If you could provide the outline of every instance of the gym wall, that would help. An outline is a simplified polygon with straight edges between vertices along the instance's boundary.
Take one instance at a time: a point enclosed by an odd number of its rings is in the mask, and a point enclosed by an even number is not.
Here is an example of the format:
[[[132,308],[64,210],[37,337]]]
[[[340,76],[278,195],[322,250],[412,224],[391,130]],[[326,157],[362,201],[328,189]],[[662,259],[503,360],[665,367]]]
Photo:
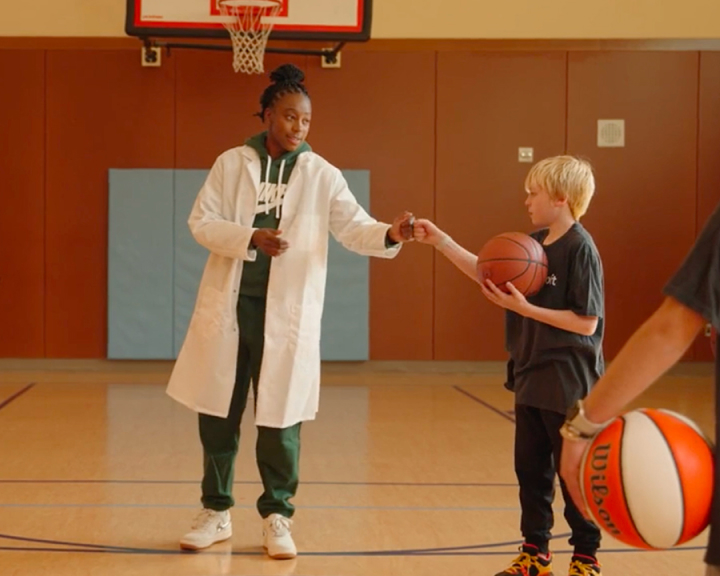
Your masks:
[[[433,40],[429,19],[392,32],[382,20],[398,22],[392,11],[409,9],[398,0],[377,6],[375,25],[382,35],[399,37],[345,48],[340,70],[323,70],[316,58],[267,56],[267,70],[289,59],[305,69],[314,107],[310,144],[342,170],[369,170],[372,215],[388,221],[405,208],[433,219],[473,252],[491,235],[508,230],[529,230],[522,183],[530,164],[518,162],[518,147],[534,147],[535,159],[566,152],[585,156],[595,165],[598,191],[583,222],[595,237],[605,265],[607,300],[606,354],[611,358],[631,333],[660,303],[662,286],[689,247],[720,197],[720,55],[711,41],[651,41]],[[0,281],[0,357],[101,358],[107,355],[108,275],[108,169],[208,169],[217,155],[262,128],[253,114],[267,78],[234,75],[227,53],[176,50],[159,68],[142,68],[137,40],[96,36],[122,36],[116,0],[83,7],[84,26],[58,17],[28,25],[28,8],[17,3],[0,10],[0,72],[8,89],[0,92],[0,136],[3,209],[0,213]],[[484,301],[477,287],[428,247],[410,244],[395,261],[370,260],[369,357],[378,360],[504,360],[502,313]],[[625,148],[597,148],[597,119],[624,118],[627,130]],[[686,359],[709,360],[707,339],[701,337]],[[702,18],[700,1],[694,11],[684,4],[694,23],[710,26],[720,18]],[[665,35],[689,37],[677,2],[675,28]],[[638,20],[626,37],[650,33]],[[648,20],[660,27],[666,12]],[[546,36],[561,36],[548,24]]]

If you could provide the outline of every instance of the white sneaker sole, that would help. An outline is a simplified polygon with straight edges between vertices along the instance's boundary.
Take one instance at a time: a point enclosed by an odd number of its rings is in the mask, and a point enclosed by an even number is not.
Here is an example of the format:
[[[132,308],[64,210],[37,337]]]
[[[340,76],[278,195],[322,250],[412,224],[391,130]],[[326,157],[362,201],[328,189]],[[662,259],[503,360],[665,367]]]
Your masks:
[[[213,545],[227,540],[232,537],[232,530],[233,529],[229,528],[219,533],[216,537],[207,543],[198,544],[196,543],[184,541],[180,540],[180,549],[195,551],[205,549]]]
[[[276,553],[275,555],[271,555],[267,546],[263,545],[263,547],[269,557],[274,559],[281,560],[288,560],[296,558],[297,554],[296,552],[288,552]]]

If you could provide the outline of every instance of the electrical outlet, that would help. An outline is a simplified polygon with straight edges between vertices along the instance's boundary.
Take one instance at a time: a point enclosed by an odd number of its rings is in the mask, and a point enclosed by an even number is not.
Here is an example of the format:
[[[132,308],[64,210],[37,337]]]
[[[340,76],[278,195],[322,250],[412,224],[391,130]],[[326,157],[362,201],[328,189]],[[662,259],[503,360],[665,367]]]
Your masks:
[[[518,162],[525,163],[532,163],[534,156],[534,149],[530,147],[520,147],[518,150]]]

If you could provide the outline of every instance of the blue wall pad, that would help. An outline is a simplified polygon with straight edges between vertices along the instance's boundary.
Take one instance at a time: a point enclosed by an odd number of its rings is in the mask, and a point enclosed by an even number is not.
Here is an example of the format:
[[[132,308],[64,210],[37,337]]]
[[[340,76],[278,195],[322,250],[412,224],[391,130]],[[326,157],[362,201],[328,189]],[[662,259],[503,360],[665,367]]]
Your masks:
[[[172,288],[173,266],[173,170],[110,170],[109,175],[108,305],[108,359],[173,359],[173,299]]]
[[[331,236],[328,257],[328,271],[324,313],[322,321],[321,358],[327,361],[361,361],[369,359],[369,258],[348,251]],[[342,172],[358,202],[369,212],[370,198],[370,172],[363,170],[347,170]]]
[[[197,243],[191,233],[187,223],[194,202],[207,177],[208,170],[176,170],[175,187],[175,261],[174,284],[175,301],[174,338],[174,353],[176,358],[183,343],[195,304],[199,285],[207,258],[209,253],[207,249]]]
[[[182,345],[195,303],[198,288],[208,251],[194,240],[188,228],[187,221],[195,199],[207,176],[208,170],[111,170],[110,218],[111,222],[110,246],[108,350],[108,358],[176,358]],[[369,259],[350,252],[330,237],[326,300],[322,324],[321,357],[329,361],[360,361],[369,359]],[[360,204],[369,212],[370,196],[370,173],[361,169],[342,171]],[[117,256],[132,253],[132,262]]]

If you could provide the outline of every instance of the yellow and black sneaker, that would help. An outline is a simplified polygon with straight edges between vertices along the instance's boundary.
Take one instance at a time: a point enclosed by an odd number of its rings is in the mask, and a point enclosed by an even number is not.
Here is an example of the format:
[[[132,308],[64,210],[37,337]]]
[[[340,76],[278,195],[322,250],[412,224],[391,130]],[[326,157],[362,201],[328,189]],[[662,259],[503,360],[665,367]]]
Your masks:
[[[510,566],[503,571],[496,574],[495,576],[553,576],[552,567],[552,557],[550,553],[546,554],[540,554],[538,548],[532,545],[526,544],[521,547],[521,553],[513,562]]]
[[[577,555],[573,555],[570,565],[569,572],[569,576],[601,576],[601,568],[599,562],[593,557]]]

